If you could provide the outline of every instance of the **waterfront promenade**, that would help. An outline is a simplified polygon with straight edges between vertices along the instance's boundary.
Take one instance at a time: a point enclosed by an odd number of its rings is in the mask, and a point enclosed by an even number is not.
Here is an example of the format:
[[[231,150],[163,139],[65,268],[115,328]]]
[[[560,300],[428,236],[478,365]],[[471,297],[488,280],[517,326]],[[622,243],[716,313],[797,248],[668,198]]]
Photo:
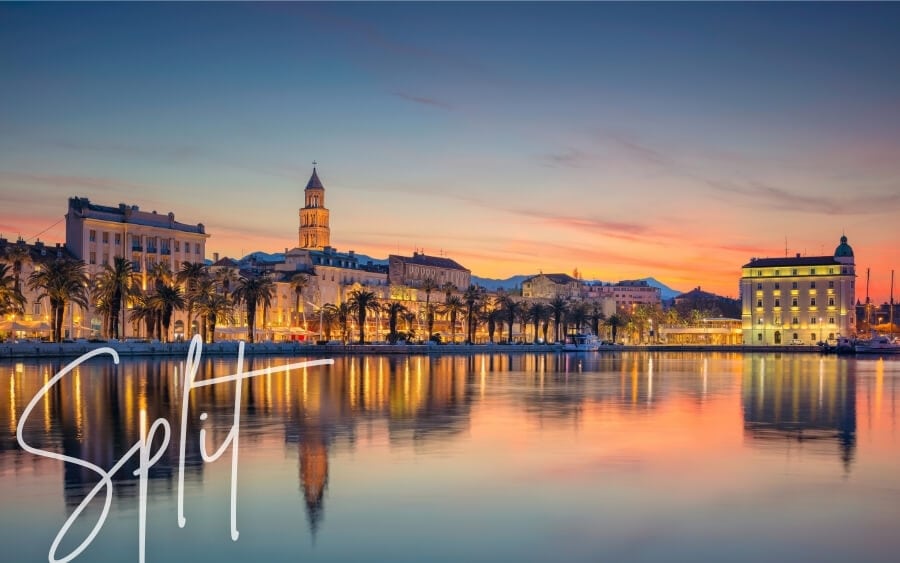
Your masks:
[[[344,355],[400,355],[500,353],[563,353],[561,345],[531,344],[416,344],[330,344],[318,345],[296,342],[260,342],[245,345],[245,355],[321,356]],[[112,347],[122,357],[187,356],[190,341],[170,343],[139,341],[121,341],[97,342],[83,341],[56,343],[29,341],[0,343],[0,359],[47,358],[75,358],[100,347]],[[816,346],[738,346],[660,345],[616,345],[603,347],[597,352],[566,352],[581,354],[604,354],[626,351],[710,352],[749,352],[818,353],[821,349]],[[217,356],[237,356],[239,341],[222,341],[203,345],[203,354]]]

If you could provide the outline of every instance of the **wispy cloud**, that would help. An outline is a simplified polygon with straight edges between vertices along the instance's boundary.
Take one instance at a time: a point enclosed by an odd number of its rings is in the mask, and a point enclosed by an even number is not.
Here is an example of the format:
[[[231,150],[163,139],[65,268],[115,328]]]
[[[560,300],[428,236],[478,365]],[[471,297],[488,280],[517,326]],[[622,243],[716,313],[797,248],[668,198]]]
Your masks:
[[[707,180],[706,183],[714,190],[722,194],[737,196],[746,202],[756,206],[798,212],[832,215],[874,215],[896,210],[900,207],[900,186],[889,193],[873,194],[850,193],[844,196],[835,196],[821,193],[813,195],[797,193],[778,187],[755,181],[751,181],[741,184],[729,181]]]
[[[555,168],[569,167],[572,168],[580,168],[586,165],[593,157],[586,152],[576,148],[568,148],[560,152],[553,152],[541,155],[538,157],[544,166]]]
[[[450,104],[434,98],[413,95],[402,92],[392,92],[393,95],[404,100],[414,103],[443,109],[452,111],[455,108]]]

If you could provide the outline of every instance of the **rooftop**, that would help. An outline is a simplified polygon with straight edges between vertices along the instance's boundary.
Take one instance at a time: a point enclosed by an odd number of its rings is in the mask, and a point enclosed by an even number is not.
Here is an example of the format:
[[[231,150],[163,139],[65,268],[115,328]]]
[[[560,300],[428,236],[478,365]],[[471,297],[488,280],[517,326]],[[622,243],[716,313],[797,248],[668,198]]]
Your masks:
[[[404,263],[435,267],[439,268],[469,271],[454,260],[447,258],[430,256],[416,252],[412,257],[408,257],[396,255],[390,255],[388,260],[397,260]]]
[[[789,267],[800,266],[815,266],[842,265],[832,256],[818,256],[806,257],[798,255],[794,257],[762,258],[751,259],[751,261],[743,266],[743,268]]]
[[[205,234],[205,228],[202,222],[194,225],[176,222],[174,213],[159,214],[155,211],[149,212],[141,211],[137,205],[129,205],[122,203],[115,207],[91,203],[88,198],[71,197],[69,201],[69,213],[82,218],[88,218],[106,221],[170,229],[190,233]]]

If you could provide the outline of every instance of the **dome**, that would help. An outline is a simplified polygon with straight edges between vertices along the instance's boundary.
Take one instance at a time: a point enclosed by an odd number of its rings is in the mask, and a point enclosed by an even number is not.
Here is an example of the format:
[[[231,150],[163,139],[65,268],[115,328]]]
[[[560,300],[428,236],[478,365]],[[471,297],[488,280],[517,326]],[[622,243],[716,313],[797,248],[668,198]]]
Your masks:
[[[847,236],[842,236],[840,240],[840,245],[836,248],[834,256],[837,257],[854,257],[853,250],[847,242]]]

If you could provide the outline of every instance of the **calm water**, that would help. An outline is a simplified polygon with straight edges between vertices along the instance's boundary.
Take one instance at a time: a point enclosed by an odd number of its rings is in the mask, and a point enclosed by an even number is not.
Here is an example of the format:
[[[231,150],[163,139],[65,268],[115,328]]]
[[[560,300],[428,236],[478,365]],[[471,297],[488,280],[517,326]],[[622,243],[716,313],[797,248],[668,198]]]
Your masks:
[[[201,462],[199,428],[207,428],[210,452],[219,446],[232,424],[233,383],[195,390],[189,396],[185,497],[187,527],[177,527],[177,474],[182,362],[165,360],[95,360],[67,376],[42,400],[25,424],[28,443],[110,468],[141,436],[141,425],[164,416],[177,434],[150,474],[147,529],[147,561],[828,561],[897,561],[900,553],[900,440],[899,436],[900,362],[796,355],[622,353],[608,356],[549,355],[337,358],[335,365],[264,376],[244,382],[238,493],[238,542],[229,537],[230,452],[214,463]],[[0,561],[45,561],[56,532],[98,479],[88,470],[23,452],[15,441],[15,428],[26,405],[63,361],[0,363]],[[76,561],[126,562],[138,559],[138,482],[124,470],[117,475],[110,516],[92,545]],[[61,546],[60,557],[82,541],[101,511],[101,493]],[[234,373],[236,358],[205,360],[199,378]],[[302,358],[248,359],[248,369],[295,362]]]

